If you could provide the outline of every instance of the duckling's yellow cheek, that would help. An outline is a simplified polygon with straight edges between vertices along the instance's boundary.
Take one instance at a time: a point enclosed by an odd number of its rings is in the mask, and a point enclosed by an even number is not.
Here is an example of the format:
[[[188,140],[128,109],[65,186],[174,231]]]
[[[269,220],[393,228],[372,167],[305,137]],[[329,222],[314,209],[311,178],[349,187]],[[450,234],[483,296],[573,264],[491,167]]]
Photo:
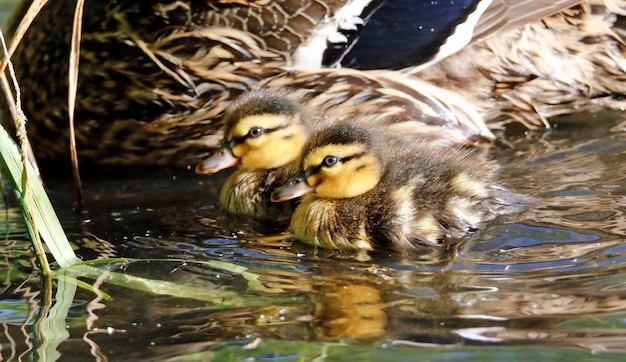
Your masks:
[[[245,144],[251,149],[257,150],[262,149],[267,146],[268,141],[267,138],[269,138],[265,135],[263,135],[257,138],[250,138],[245,141]]]
[[[324,191],[329,197],[338,198],[349,198],[364,194],[376,187],[380,179],[380,171],[377,164],[373,163],[365,163],[362,165],[356,164],[347,164],[342,167],[333,168],[323,175],[324,182],[320,186],[325,188],[317,192],[320,194]]]
[[[275,163],[274,155],[267,150],[260,148],[250,149],[248,153],[243,157],[242,156],[241,165],[244,167],[264,169],[269,169],[277,167]]]
[[[329,175],[328,173],[324,173],[321,177],[312,177],[309,179],[314,179],[313,182],[308,184],[313,185],[317,185],[315,188],[317,194],[322,197],[331,198],[339,198],[350,197],[347,195],[349,187],[351,186],[347,184],[347,180]]]
[[[245,156],[250,152],[250,148],[244,143],[235,146],[231,148],[232,153],[235,157],[239,158],[243,158]]]
[[[258,139],[247,142],[248,152],[242,159],[241,165],[253,168],[271,169],[284,166],[291,162],[295,161],[299,155],[302,147],[299,144],[293,145],[283,140],[275,140],[275,137],[267,137],[263,136]]]
[[[247,168],[275,168],[273,158],[275,153],[269,142],[267,140],[265,136],[260,137],[255,139],[248,139],[244,142],[232,147],[232,151],[233,155],[241,159],[241,166]]]
[[[308,177],[307,177],[306,181],[308,185],[313,187],[317,186],[320,182],[320,179],[318,175],[313,175]]]

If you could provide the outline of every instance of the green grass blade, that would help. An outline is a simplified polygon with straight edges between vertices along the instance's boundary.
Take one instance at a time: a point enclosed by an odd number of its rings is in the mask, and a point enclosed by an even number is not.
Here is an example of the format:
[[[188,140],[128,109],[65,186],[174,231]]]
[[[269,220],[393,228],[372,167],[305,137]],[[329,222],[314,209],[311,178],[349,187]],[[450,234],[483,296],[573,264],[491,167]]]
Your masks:
[[[3,127],[0,127],[0,152],[3,165],[9,174],[9,178],[16,189],[16,193],[23,211],[26,215],[32,217],[25,217],[27,224],[32,219],[36,225],[36,228],[31,228],[38,231],[49,250],[60,267],[65,268],[81,261],[75,254],[70,244],[41,182],[38,177],[30,177],[30,186],[33,197],[33,203],[32,207],[23,198],[26,191],[22,182],[24,175],[24,166],[22,162],[22,158],[18,147]],[[29,172],[30,176],[37,174],[28,162]]]
[[[106,270],[106,264],[115,261],[115,259],[95,260],[75,265],[71,267],[54,273],[56,279],[69,278],[73,280],[78,277],[82,278],[99,279],[108,284],[120,286],[140,292],[173,297],[199,300],[213,304],[215,308],[221,309],[228,308],[239,308],[270,305],[284,303],[294,303],[301,302],[298,297],[288,297],[267,295],[263,296],[242,294],[231,287],[223,286],[212,289],[200,288],[192,283],[188,285],[166,280],[151,279],[130,274]],[[258,278],[251,278],[252,273],[246,270],[247,268],[228,263],[213,261],[184,261],[191,263],[196,263],[219,270],[230,271],[243,277],[248,281],[248,285],[256,291],[267,291],[265,287],[258,289]],[[138,259],[124,259],[129,262],[147,261]],[[105,270],[90,265],[104,264]],[[173,258],[161,261],[172,262]],[[212,309],[208,305],[206,309]]]

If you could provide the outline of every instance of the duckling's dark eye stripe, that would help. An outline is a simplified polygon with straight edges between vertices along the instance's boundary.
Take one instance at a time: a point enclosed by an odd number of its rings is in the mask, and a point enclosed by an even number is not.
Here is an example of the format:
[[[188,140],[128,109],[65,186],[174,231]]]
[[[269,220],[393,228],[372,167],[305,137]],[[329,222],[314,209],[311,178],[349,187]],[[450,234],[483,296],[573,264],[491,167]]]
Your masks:
[[[244,142],[249,138],[251,138],[252,137],[248,134],[247,134],[243,136],[233,136],[230,141],[231,143],[240,144]],[[272,128],[263,128],[263,132],[265,133],[269,133],[286,128],[289,126],[287,125],[282,125]]]
[[[362,156],[366,155],[366,152],[362,152],[360,153],[359,153],[344,157],[338,157],[337,162],[337,163],[341,163],[349,161],[353,159],[362,157]],[[309,176],[317,174],[321,169],[325,167],[326,166],[322,163],[317,165],[310,168],[306,171],[306,176],[309,177]]]

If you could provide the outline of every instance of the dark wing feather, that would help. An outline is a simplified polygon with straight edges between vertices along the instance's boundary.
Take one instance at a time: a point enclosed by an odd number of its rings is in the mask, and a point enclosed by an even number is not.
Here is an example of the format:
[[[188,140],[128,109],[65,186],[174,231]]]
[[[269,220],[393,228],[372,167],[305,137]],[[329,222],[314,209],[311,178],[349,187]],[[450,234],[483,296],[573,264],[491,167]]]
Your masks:
[[[361,32],[356,43],[345,56],[342,61],[342,65],[362,69],[382,68],[395,69],[435,62],[461,49],[469,43],[479,41],[498,31],[511,29],[540,19],[574,5],[581,0],[436,0],[387,0],[371,17]]]

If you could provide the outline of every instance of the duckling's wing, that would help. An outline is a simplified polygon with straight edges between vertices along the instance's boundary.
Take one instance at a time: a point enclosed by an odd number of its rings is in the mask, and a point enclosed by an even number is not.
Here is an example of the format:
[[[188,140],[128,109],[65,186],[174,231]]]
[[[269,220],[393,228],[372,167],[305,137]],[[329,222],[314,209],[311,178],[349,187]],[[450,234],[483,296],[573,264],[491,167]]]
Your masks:
[[[387,0],[370,18],[361,32],[358,40],[342,61],[343,65],[361,69],[378,69],[382,68],[397,69],[412,66],[432,64],[456,52],[468,44],[478,41],[498,31],[509,29],[543,18],[580,2],[580,0],[466,0],[444,1]]]

